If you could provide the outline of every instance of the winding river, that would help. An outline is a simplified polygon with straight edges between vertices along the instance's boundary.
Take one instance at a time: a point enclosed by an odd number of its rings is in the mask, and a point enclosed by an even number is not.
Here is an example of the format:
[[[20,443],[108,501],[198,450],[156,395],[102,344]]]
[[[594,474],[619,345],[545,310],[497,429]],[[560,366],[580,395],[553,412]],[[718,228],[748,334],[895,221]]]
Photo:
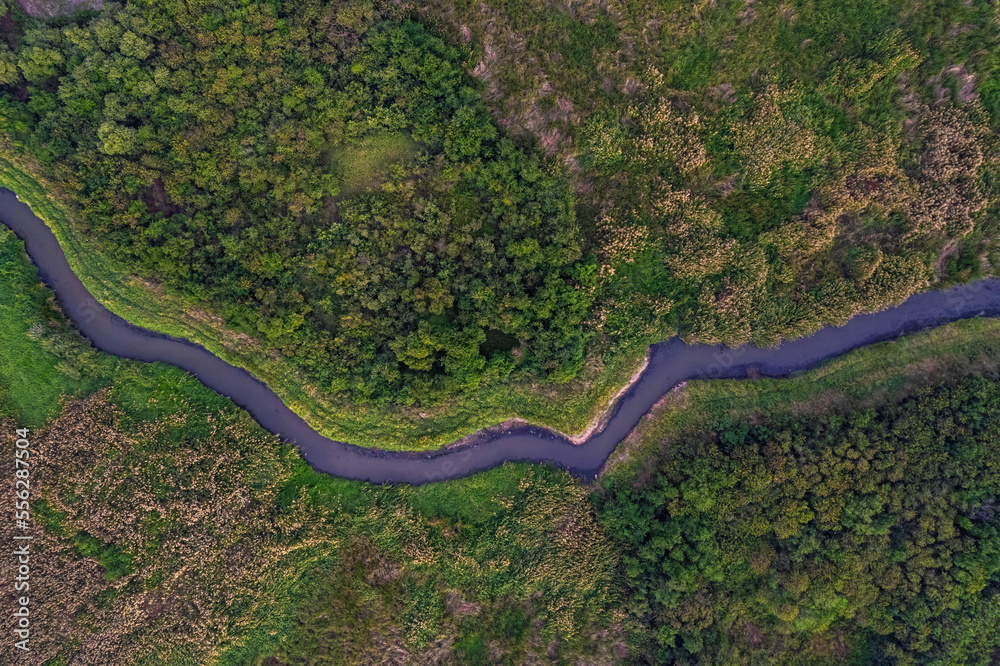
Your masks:
[[[1000,315],[1000,280],[989,279],[940,292],[917,293],[897,307],[874,314],[856,316],[842,327],[827,327],[809,337],[783,343],[779,348],[764,349],[748,346],[737,349],[706,345],[687,345],[677,338],[651,346],[647,369],[616,402],[604,426],[579,446],[544,428],[529,426],[480,433],[471,443],[434,452],[399,453],[360,447],[322,437],[286,406],[272,390],[244,370],[230,365],[199,345],[139,328],[113,314],[97,302],[75,275],[50,228],[9,191],[0,189],[0,220],[25,242],[27,253],[39,268],[41,279],[53,289],[73,323],[100,350],[125,358],[169,363],[190,372],[206,385],[248,411],[264,428],[297,446],[308,463],[316,470],[336,476],[373,482],[418,483],[461,477],[511,461],[546,463],[566,469],[585,482],[591,482],[614,449],[662,396],[682,381],[706,378],[741,378],[753,367],[763,376],[780,376],[803,370],[855,348],[894,338],[902,334],[977,315]]]

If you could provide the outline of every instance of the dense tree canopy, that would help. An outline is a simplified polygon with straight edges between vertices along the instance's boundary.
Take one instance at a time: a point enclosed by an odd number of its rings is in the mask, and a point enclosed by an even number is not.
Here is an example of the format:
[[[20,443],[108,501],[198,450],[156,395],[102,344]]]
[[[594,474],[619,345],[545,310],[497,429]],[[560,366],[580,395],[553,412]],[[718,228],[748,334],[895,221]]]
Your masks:
[[[774,663],[842,663],[853,653],[854,663],[987,663],[1000,627],[1000,454],[1000,390],[993,380],[977,377],[923,391],[900,404],[842,415],[780,420],[757,426],[739,421],[720,422],[707,437],[693,436],[664,448],[644,480],[619,479],[601,501],[603,524],[625,549],[625,572],[634,598],[632,610],[650,631],[646,654],[652,663]]]
[[[3,111],[15,135],[80,194],[88,234],[147,274],[213,303],[231,325],[251,333],[306,368],[323,389],[365,399],[410,401],[476,387],[483,379],[509,375],[514,366],[512,346],[522,342],[525,367],[562,379],[575,375],[582,363],[584,340],[581,324],[589,305],[586,269],[567,185],[499,135],[462,70],[458,52],[410,21],[374,14],[369,4],[246,5],[227,2],[189,3],[171,1],[110,6],[93,19],[26,32],[16,56],[22,81],[9,83]],[[485,345],[488,330],[506,345]]]

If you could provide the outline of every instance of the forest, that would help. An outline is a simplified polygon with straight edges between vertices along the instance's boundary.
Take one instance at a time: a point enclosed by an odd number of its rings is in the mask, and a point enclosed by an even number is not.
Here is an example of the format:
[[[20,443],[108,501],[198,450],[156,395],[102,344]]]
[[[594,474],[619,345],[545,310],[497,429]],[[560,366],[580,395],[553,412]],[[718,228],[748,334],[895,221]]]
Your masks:
[[[326,390],[355,398],[412,402],[416,397],[474,389],[481,380],[510,374],[512,346],[524,340],[525,363],[555,378],[574,375],[582,364],[588,276],[566,184],[498,133],[457,62],[457,52],[410,20],[380,21],[347,8],[334,16],[326,5],[296,5],[287,16],[267,4],[242,8],[225,4],[192,7],[181,3],[155,8],[138,5],[109,9],[83,26],[52,28],[24,34],[23,57],[7,71],[6,124],[44,166],[78,194],[83,231],[115,255],[164,282],[212,302],[231,326],[249,332],[302,367]]]
[[[680,331],[688,341],[768,344],[898,302],[915,291],[993,273],[996,237],[997,15],[987,2],[821,2],[624,5],[588,2],[551,11],[539,0],[439,3],[349,1],[326,3],[148,0],[51,17],[8,3],[0,28],[0,113],[4,156],[50,181],[84,247],[124,266],[148,283],[183,295],[253,342],[259,363],[275,355],[301,372],[302,391],[345,404],[424,408],[493,386],[555,385],[583,377],[586,365],[615,367],[619,356]]]
[[[622,561],[630,596],[630,611],[644,618],[646,663],[737,663],[988,664],[1000,638],[1000,424],[1000,391],[993,377],[976,376],[917,391],[898,404],[815,417],[786,417],[756,424],[722,417],[711,431],[679,439],[652,456],[642,479],[623,477],[605,485],[599,503],[602,526],[624,550]]]

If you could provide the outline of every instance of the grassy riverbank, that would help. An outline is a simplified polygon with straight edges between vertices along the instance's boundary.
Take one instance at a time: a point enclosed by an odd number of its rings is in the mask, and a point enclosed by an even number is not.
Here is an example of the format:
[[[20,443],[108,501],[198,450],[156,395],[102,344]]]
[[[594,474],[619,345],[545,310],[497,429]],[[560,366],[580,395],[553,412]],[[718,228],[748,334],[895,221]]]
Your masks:
[[[801,416],[828,411],[847,412],[901,399],[921,388],[939,383],[949,378],[994,373],[1000,366],[1000,320],[977,318],[956,322],[901,338],[861,348],[787,379],[771,379],[691,381],[664,397],[615,453],[604,473],[631,475],[648,463],[646,457],[667,442],[736,422],[760,422],[779,415]],[[624,469],[617,469],[614,463],[627,455],[629,459]]]
[[[245,368],[268,385],[282,400],[320,433],[332,439],[389,450],[422,450],[439,448],[472,433],[516,417],[570,434],[582,432],[603,412],[609,402],[641,364],[647,341],[640,341],[612,350],[597,344],[580,378],[564,383],[530,380],[496,382],[484,386],[471,395],[457,397],[433,406],[410,407],[398,405],[356,404],[336,401],[313,386],[286,359],[265,349],[252,338],[229,329],[222,318],[204,309],[203,304],[163,286],[141,278],[90,241],[75,235],[71,222],[73,210],[62,202],[54,184],[5,149],[0,156],[0,185],[14,191],[54,231],[74,271],[92,294],[112,312],[139,326],[199,343],[230,364]]]
[[[4,227],[0,234],[0,348],[0,410],[9,415],[17,415],[22,422],[30,426],[42,425],[56,415],[62,396],[86,395],[106,384],[108,371],[115,365],[114,359],[94,352],[87,344],[71,331],[53,307],[52,292],[39,283],[36,269],[25,257],[23,244]]]

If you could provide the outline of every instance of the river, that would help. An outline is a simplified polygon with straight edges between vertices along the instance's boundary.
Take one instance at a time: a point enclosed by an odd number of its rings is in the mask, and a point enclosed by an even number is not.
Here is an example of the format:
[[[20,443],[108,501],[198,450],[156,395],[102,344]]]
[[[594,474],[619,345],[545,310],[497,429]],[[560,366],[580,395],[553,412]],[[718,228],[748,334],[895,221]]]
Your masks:
[[[185,369],[206,385],[245,409],[266,429],[298,447],[305,459],[315,470],[340,477],[382,483],[420,483],[461,477],[511,461],[545,463],[566,469],[585,482],[591,482],[612,452],[659,399],[680,382],[695,379],[745,377],[751,367],[764,376],[781,376],[802,370],[858,347],[894,338],[902,334],[977,315],[1000,316],[1000,280],[989,279],[938,292],[916,294],[897,307],[874,314],[856,316],[842,327],[826,327],[810,337],[785,342],[778,348],[764,349],[748,346],[733,350],[722,346],[688,345],[676,338],[651,346],[648,366],[636,382],[617,400],[604,426],[580,445],[541,427],[525,426],[495,432],[486,430],[468,444],[432,452],[392,452],[355,446],[323,437],[287,407],[271,389],[244,370],[225,363],[202,346],[133,326],[99,304],[78,279],[51,230],[9,191],[0,189],[0,220],[22,239],[44,282],[53,289],[69,318],[99,350],[122,357],[149,362],[160,361]]]

